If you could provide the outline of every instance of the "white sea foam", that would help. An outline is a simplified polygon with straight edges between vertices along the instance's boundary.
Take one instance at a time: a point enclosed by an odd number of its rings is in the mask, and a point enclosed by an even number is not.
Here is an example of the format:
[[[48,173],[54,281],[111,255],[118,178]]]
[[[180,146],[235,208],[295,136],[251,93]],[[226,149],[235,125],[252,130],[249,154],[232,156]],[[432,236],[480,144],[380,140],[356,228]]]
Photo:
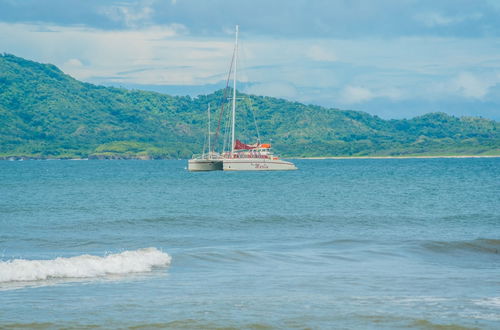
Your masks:
[[[146,272],[151,271],[153,267],[168,266],[171,261],[171,257],[167,254],[155,248],[145,248],[132,251],[125,251],[121,253],[107,255],[103,257],[88,255],[83,255],[67,258],[60,257],[55,259],[47,260],[34,260],[16,259],[8,261],[0,262],[0,283],[20,281],[35,281],[51,279],[72,278],[91,278],[109,275],[121,275],[131,273]]]
[[[493,307],[499,309],[500,309],[500,297],[488,297],[490,298],[478,299],[474,300],[474,303],[481,306]]]

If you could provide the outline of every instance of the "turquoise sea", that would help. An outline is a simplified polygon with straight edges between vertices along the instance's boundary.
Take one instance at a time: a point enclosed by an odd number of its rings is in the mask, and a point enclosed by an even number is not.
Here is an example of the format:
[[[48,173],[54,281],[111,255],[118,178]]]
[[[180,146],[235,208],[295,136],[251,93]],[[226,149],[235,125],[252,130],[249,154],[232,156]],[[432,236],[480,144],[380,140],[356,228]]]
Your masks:
[[[427,329],[500,328],[500,158],[486,159],[407,159],[295,160],[300,170],[289,172],[224,172],[188,173],[185,161],[0,161],[0,328],[141,328],[332,329]]]

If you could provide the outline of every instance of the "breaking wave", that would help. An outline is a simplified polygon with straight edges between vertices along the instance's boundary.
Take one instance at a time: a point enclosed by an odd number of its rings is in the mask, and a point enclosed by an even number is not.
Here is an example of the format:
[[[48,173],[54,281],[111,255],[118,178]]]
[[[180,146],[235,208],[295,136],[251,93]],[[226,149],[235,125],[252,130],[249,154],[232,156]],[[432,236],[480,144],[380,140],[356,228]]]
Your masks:
[[[37,281],[50,279],[73,278],[89,278],[100,277],[108,275],[121,275],[131,273],[149,272],[155,267],[168,266],[171,261],[171,257],[167,254],[155,248],[144,248],[132,251],[125,251],[121,253],[107,255],[102,257],[90,255],[82,255],[74,257],[65,258],[61,257],[49,260],[33,260],[17,259],[0,262],[0,283],[20,281]]]

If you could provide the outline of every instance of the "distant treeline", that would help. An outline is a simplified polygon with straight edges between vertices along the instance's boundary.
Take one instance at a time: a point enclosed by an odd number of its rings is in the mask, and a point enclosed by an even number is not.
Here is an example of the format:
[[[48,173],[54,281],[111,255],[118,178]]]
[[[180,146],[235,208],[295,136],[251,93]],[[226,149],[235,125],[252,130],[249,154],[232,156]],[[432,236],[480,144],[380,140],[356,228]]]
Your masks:
[[[0,55],[0,157],[63,158],[188,158],[194,153],[201,153],[206,135],[206,110],[209,103],[215,110],[223,101],[223,90],[194,98],[173,96],[152,92],[105,87],[81,82],[65,74],[53,65],[30,61],[8,54]],[[431,113],[408,120],[385,120],[363,112],[332,109],[274,98],[239,94],[239,102],[237,135],[243,141],[250,143],[256,140],[254,113],[258,123],[261,142],[272,142],[275,151],[285,157],[332,156],[437,155],[479,155],[500,154],[499,122],[470,116],[459,118],[442,113]],[[217,126],[218,115],[213,111],[213,127]]]

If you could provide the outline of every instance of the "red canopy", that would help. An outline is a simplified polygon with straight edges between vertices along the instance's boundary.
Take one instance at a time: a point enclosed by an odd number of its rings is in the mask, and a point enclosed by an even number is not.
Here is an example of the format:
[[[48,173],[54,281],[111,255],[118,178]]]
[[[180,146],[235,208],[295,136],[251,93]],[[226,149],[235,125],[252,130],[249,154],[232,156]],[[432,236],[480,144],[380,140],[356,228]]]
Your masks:
[[[238,150],[249,150],[254,149],[257,147],[245,144],[238,140],[236,140],[235,143],[235,149]]]

